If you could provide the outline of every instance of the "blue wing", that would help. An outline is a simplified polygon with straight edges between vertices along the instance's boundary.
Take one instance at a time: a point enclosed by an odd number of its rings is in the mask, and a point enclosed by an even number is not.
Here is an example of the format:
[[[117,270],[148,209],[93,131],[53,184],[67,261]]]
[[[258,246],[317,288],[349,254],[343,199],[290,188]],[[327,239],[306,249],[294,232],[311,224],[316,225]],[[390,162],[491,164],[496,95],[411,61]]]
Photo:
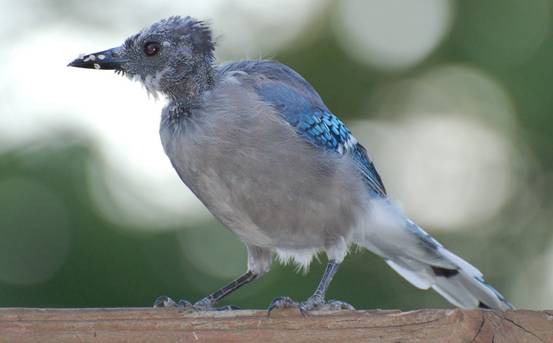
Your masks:
[[[382,181],[372,162],[369,158],[364,147],[358,143],[347,126],[325,106],[322,100],[313,87],[298,74],[287,66],[269,61],[244,61],[227,65],[220,68],[220,73],[239,71],[245,72],[252,86],[262,99],[273,105],[292,126],[296,128],[299,134],[314,145],[341,155],[350,154],[355,162],[371,191],[381,196],[386,196],[386,191]]]

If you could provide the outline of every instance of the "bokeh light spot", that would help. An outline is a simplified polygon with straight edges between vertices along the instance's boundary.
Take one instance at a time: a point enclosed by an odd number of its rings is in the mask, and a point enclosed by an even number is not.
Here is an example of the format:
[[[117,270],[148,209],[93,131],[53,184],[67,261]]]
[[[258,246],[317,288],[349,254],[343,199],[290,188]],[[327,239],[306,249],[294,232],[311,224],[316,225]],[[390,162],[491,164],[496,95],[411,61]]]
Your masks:
[[[477,122],[452,114],[439,116],[420,116],[402,121],[393,126],[372,123],[357,127],[355,131],[363,132],[360,138],[373,143],[368,144],[392,197],[402,204],[407,214],[420,224],[435,229],[454,229],[472,227],[494,216],[510,198],[513,190],[512,151],[509,142],[499,133]]]
[[[442,0],[410,1],[394,0],[345,0],[339,2],[335,23],[337,37],[346,52],[359,61],[381,69],[401,69],[409,67],[421,61],[428,56],[444,37],[448,31],[453,17],[453,9],[450,1]]]
[[[478,224],[494,217],[511,198],[520,181],[515,176],[515,170],[520,170],[523,164],[510,140],[517,132],[514,109],[510,97],[496,81],[480,70],[462,65],[444,65],[427,70],[412,78],[399,80],[384,86],[375,93],[369,106],[385,125],[363,126],[360,137],[370,142],[368,149],[372,152],[386,184],[395,198],[403,204],[408,214],[423,225],[443,229],[455,229],[467,227],[478,227]]]

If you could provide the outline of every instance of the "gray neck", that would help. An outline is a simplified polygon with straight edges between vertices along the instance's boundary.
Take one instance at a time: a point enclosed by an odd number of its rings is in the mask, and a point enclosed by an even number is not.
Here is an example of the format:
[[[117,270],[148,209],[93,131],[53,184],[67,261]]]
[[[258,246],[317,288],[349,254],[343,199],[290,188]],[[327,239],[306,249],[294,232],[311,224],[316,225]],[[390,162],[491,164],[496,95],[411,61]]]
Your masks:
[[[166,93],[170,101],[162,116],[162,126],[166,127],[173,131],[177,130],[182,132],[187,131],[188,123],[194,116],[195,110],[201,107],[203,99],[206,93],[213,89],[218,84],[218,76],[214,65],[210,64],[209,66],[204,65],[204,70],[194,73],[193,77],[173,84],[176,86],[172,88]]]
[[[173,102],[184,110],[189,111],[193,108],[198,106],[205,92],[209,91],[214,87],[216,82],[213,64],[209,61],[203,61],[194,66],[195,70],[186,76],[178,80],[171,81],[171,86],[166,88],[166,93]]]

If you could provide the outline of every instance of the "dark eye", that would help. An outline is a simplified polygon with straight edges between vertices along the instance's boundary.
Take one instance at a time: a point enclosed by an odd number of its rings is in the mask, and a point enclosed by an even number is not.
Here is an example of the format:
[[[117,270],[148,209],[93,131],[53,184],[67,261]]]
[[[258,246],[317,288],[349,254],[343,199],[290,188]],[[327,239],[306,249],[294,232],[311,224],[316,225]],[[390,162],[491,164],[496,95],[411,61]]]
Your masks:
[[[157,42],[147,42],[144,46],[144,53],[148,56],[154,56],[158,54],[160,50],[160,44]]]

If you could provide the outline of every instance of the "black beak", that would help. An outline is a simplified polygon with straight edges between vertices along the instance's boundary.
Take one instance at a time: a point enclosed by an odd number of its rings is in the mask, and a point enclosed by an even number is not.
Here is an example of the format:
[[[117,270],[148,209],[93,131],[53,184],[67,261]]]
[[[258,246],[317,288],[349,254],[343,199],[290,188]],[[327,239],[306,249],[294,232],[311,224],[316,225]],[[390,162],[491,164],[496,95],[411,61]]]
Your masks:
[[[83,55],[68,64],[68,66],[74,67],[94,69],[117,70],[123,70],[123,66],[128,59],[122,57],[120,53],[122,48],[118,47],[115,48],[87,55]]]

